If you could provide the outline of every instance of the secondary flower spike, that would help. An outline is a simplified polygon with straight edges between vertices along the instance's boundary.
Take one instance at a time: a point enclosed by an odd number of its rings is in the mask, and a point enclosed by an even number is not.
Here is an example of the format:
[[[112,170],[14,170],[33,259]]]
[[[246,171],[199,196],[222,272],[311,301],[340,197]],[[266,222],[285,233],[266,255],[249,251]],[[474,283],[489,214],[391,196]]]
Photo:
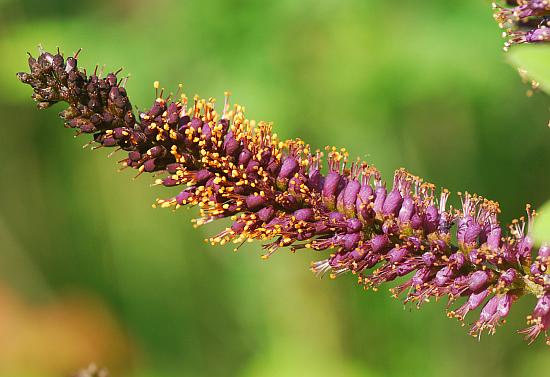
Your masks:
[[[512,45],[517,44],[550,42],[550,0],[507,0],[508,7],[502,6],[493,1],[494,16],[500,27],[503,31],[503,37],[508,39],[505,43],[504,50],[507,51]]]
[[[150,109],[135,115],[123,84],[114,72],[102,77],[95,71],[90,75],[77,66],[77,54],[65,59],[59,51],[55,54],[41,51],[37,59],[29,57],[30,73],[18,73],[19,79],[32,87],[39,108],[44,109],[57,102],[66,102],[69,107],[60,113],[67,127],[74,128],[78,134],[90,134],[97,147],[113,147],[128,153],[121,163],[142,173],[152,173],[157,177],[155,183],[167,187],[182,186],[180,194],[156,202],[161,207],[197,206],[200,213],[196,226],[229,216],[233,225],[208,240],[213,244],[234,243],[238,245],[248,240],[265,241],[263,258],[267,258],[281,248],[327,250],[323,259],[312,264],[312,270],[319,276],[326,274],[335,277],[347,272],[357,275],[359,283],[367,290],[403,276],[408,280],[391,290],[395,296],[403,294],[405,302],[420,305],[432,299],[449,298],[448,315],[463,321],[470,311],[481,308],[480,318],[473,322],[470,333],[477,337],[484,331],[493,333],[519,298],[529,293],[539,299],[528,319],[529,327],[522,331],[530,342],[550,328],[550,247],[546,244],[536,249],[530,234],[535,213],[527,205],[527,218],[514,221],[508,231],[499,224],[499,203],[466,192],[460,195],[461,208],[454,209],[446,205],[450,194],[400,168],[395,172],[392,185],[388,187],[374,167],[357,160],[351,160],[345,150],[332,147],[314,151],[301,140],[279,140],[269,123],[247,120],[242,106],[229,104],[229,93],[218,113],[213,99],[188,98],[184,95],[164,97],[156,82],[157,96]]]

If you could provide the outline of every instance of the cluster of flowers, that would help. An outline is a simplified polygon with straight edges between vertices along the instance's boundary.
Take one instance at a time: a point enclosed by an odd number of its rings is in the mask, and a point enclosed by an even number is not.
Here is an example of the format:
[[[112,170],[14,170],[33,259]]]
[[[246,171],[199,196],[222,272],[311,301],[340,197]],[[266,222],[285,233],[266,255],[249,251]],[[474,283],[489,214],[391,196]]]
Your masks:
[[[508,39],[505,43],[504,50],[507,51],[511,45],[527,43],[550,42],[550,0],[508,0],[506,4],[512,7],[504,7],[493,2],[494,16],[503,32],[503,37]]]
[[[492,333],[508,314],[512,304],[523,295],[534,294],[539,300],[528,319],[529,325],[523,332],[531,342],[550,327],[550,247],[546,244],[535,250],[530,233],[534,212],[527,207],[527,219],[515,220],[506,236],[498,220],[499,203],[468,193],[460,194],[461,209],[453,209],[447,205],[449,193],[446,189],[438,193],[435,186],[401,169],[395,172],[392,186],[388,188],[376,169],[361,161],[350,160],[345,149],[328,148],[324,151],[313,151],[301,140],[279,140],[269,124],[246,119],[243,107],[229,104],[228,93],[220,114],[215,109],[215,101],[195,98],[189,100],[183,93],[175,99],[158,94],[150,109],[135,117],[123,86],[114,72],[102,77],[95,72],[89,76],[77,67],[76,55],[65,60],[60,53],[41,52],[38,59],[29,58],[30,73],[18,73],[19,80],[32,86],[39,109],[60,101],[68,102],[68,109],[60,113],[67,126],[92,136],[99,146],[121,148],[129,153],[122,162],[123,166],[158,175],[155,183],[168,187],[184,186],[177,195],[157,202],[162,207],[198,206],[200,213],[195,225],[201,225],[217,219],[232,218],[232,225],[209,240],[212,244],[241,243],[251,240],[265,240],[263,259],[267,258],[280,248],[331,250],[327,258],[311,264],[315,274],[335,277],[349,271],[358,276],[359,283],[366,288],[373,288],[401,277],[404,283],[392,289],[395,296],[405,292],[405,301],[419,305],[433,298],[448,297],[448,315],[463,321],[468,312],[482,307],[480,317],[471,327],[471,334],[477,336],[485,330]],[[456,309],[450,307],[459,297],[466,301]],[[324,156],[327,160],[326,167],[321,163]]]

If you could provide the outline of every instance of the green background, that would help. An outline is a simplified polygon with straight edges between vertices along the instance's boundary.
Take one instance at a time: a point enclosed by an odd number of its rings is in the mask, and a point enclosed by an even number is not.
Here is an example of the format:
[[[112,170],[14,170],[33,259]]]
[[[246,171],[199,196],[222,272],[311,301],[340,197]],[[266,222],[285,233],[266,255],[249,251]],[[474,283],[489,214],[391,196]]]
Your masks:
[[[38,112],[30,99],[31,89],[18,83],[14,73],[27,69],[25,54],[41,43],[50,50],[59,45],[67,55],[82,47],[79,64],[92,69],[96,63],[131,74],[127,88],[134,104],[143,110],[154,98],[153,80],[173,91],[181,81],[187,93],[221,98],[225,89],[233,91],[233,100],[246,106],[249,118],[273,121],[281,138],[300,137],[317,149],[329,144],[342,147],[376,165],[388,177],[401,166],[449,190],[474,192],[501,202],[503,222],[522,215],[526,201],[538,208],[550,198],[550,139],[548,97],[540,93],[526,97],[527,87],[506,60],[498,27],[493,20],[489,2],[477,0],[451,1],[288,0],[268,1],[221,0],[183,1],[28,1],[0,0],[0,113],[3,128],[0,138],[0,288],[16,297],[32,319],[6,330],[0,315],[0,376],[64,376],[91,361],[107,366],[116,376],[510,376],[544,375],[550,368],[549,351],[542,338],[529,347],[517,333],[535,302],[528,297],[513,306],[507,325],[478,342],[467,334],[467,328],[444,316],[445,302],[427,304],[420,310],[405,308],[384,289],[376,293],[360,290],[353,277],[317,280],[308,270],[310,261],[324,258],[307,251],[293,255],[284,251],[262,262],[258,243],[244,245],[237,254],[229,247],[210,247],[202,241],[221,225],[193,229],[190,222],[197,211],[181,209],[176,212],[150,208],[155,197],[169,196],[143,176],[133,183],[134,172],[117,173],[116,162],[123,154],[107,159],[108,150],[82,151],[83,139],[74,140],[56,115],[61,108]],[[89,332],[46,330],[42,327],[63,329],[79,299],[90,303],[92,315],[79,314],[86,327],[96,320],[99,325]],[[68,309],[65,317],[43,320],[42,313],[54,304]],[[24,328],[37,335],[21,341]],[[104,343],[91,340],[90,333],[105,337]]]

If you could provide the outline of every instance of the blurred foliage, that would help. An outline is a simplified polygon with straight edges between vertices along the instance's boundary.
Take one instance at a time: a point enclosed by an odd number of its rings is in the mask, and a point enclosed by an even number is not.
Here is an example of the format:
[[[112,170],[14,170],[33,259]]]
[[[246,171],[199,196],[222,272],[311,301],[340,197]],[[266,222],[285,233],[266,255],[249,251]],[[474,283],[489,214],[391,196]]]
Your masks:
[[[20,375],[23,364],[28,375],[68,375],[90,362],[90,359],[100,359],[111,365],[114,371],[126,369],[131,362],[129,341],[100,302],[82,293],[59,297],[46,303],[36,303],[30,304],[24,301],[8,288],[0,285],[0,376]]]
[[[540,88],[550,94],[550,45],[546,44],[535,44],[533,45],[528,45],[520,46],[511,50],[510,57],[510,61],[519,68],[524,70],[526,75],[540,84]]]
[[[60,46],[67,54],[82,47],[80,63],[92,69],[97,63],[132,74],[127,86],[134,103],[143,109],[153,100],[153,80],[159,80],[169,90],[182,81],[188,94],[221,95],[230,88],[236,101],[246,105],[251,118],[273,120],[280,137],[300,137],[317,147],[335,143],[377,165],[389,177],[400,165],[452,191],[472,190],[501,202],[505,222],[522,214],[525,201],[538,207],[549,198],[549,129],[543,126],[548,121],[548,98],[541,93],[527,99],[524,85],[501,51],[502,42],[488,2],[477,0],[445,2],[439,0],[388,2],[370,0],[190,1],[22,1],[0,1],[0,47],[5,53],[0,62],[0,113],[5,121],[0,151],[2,187],[0,205],[1,279],[29,301],[48,305],[72,291],[101,298],[105,310],[117,318],[110,331],[120,327],[132,343],[132,361],[118,371],[117,376],[329,376],[525,376],[550,370],[548,351],[542,341],[529,347],[516,333],[535,301],[528,298],[515,305],[507,325],[494,336],[475,341],[456,323],[444,317],[444,302],[428,304],[420,311],[405,309],[385,291],[364,293],[350,277],[318,281],[307,269],[309,261],[322,257],[308,253],[274,255],[267,264],[259,259],[258,244],[247,244],[234,254],[230,248],[210,248],[201,240],[217,226],[194,230],[189,223],[195,212],[182,210],[174,213],[149,207],[155,196],[166,195],[143,177],[132,183],[131,173],[116,174],[115,162],[120,155],[107,160],[105,151],[83,152],[57,118],[56,109],[40,112],[32,108],[29,88],[19,84],[14,73],[25,69],[25,54],[39,43],[50,49]],[[11,375],[35,373],[26,362],[13,362]],[[121,364],[95,352],[96,362],[112,368]],[[63,339],[56,333],[36,338],[47,346]],[[44,368],[40,375],[47,377],[66,372]],[[63,352],[63,348],[49,347],[51,357]]]
[[[536,44],[534,45],[525,45],[516,47],[510,51],[509,58],[511,64],[517,67],[525,82],[531,80],[528,84],[550,94],[550,45],[546,44]],[[536,223],[534,234],[539,243],[549,239],[550,229],[550,200],[540,208],[540,213]],[[529,89],[527,94],[532,95]],[[550,120],[547,125],[550,127]]]

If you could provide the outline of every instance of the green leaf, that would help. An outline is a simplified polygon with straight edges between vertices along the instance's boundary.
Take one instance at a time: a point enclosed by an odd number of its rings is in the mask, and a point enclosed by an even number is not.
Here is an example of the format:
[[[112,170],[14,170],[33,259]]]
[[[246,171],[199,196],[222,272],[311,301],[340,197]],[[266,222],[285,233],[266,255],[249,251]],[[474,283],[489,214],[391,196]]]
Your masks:
[[[527,76],[532,80],[534,80],[540,84],[540,89],[550,94],[550,44],[534,44],[530,45],[522,45],[513,47],[508,54],[510,62],[519,69],[525,70]]]
[[[550,242],[550,199],[539,209],[540,215],[535,219],[534,230],[533,234],[534,234],[535,243],[539,244],[543,242]]]

